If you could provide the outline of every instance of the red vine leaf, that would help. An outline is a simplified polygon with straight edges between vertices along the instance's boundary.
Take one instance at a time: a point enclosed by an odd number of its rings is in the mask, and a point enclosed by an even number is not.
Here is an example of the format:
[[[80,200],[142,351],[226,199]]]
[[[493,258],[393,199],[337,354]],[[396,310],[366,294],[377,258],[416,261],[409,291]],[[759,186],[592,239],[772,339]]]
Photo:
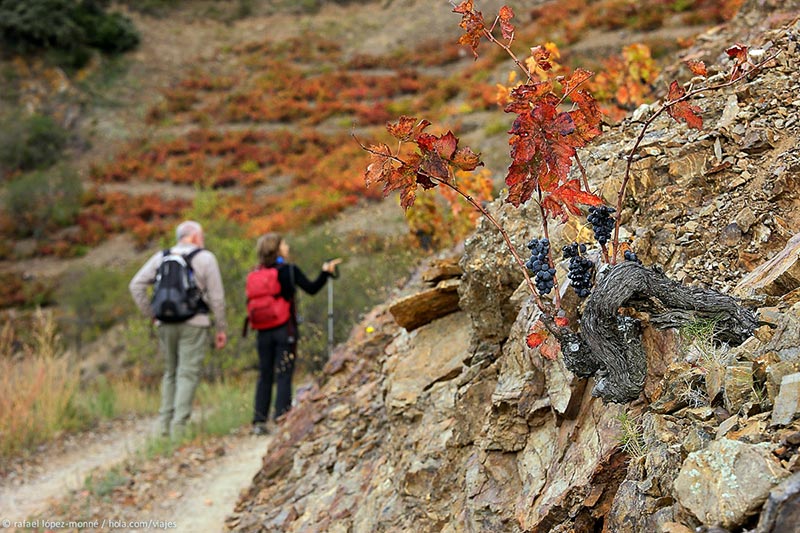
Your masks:
[[[529,348],[534,349],[542,345],[546,339],[548,335],[546,330],[538,330],[530,332],[526,338],[526,343]]]
[[[693,105],[686,101],[678,101],[686,95],[684,88],[676,81],[673,81],[670,86],[668,97],[669,101],[667,111],[669,115],[679,122],[684,120],[689,128],[700,129],[703,127],[703,121],[700,114],[702,111],[698,106]]]
[[[503,38],[507,40],[512,39],[515,31],[514,25],[510,24],[510,20],[514,17],[514,13],[512,9],[508,6],[504,6],[500,9],[498,17],[500,21],[501,29]]]
[[[732,79],[741,74],[746,70],[746,66],[749,64],[748,51],[748,47],[738,42],[737,44],[725,50],[727,55],[735,61],[731,71],[731,79]]]
[[[434,150],[444,159],[451,160],[457,148],[458,140],[452,132],[453,131],[448,131],[446,134],[436,139],[433,145]]]
[[[509,188],[509,193],[506,201],[517,207],[528,200],[537,186],[544,191],[551,191],[561,181],[567,178],[575,151],[568,136],[575,131],[575,125],[569,113],[559,111],[553,103],[540,102],[529,112],[520,114],[514,122],[510,132],[512,136],[510,140],[512,161],[505,181]]]
[[[560,327],[564,327],[568,326],[570,320],[566,317],[561,316],[559,317],[555,317],[554,320],[555,324]]]
[[[459,38],[458,43],[470,47],[475,58],[478,58],[477,49],[483,33],[486,29],[482,13],[478,11],[474,11],[472,0],[465,0],[455,7],[453,11],[462,15],[462,19],[459,25],[466,32]]]
[[[689,59],[684,62],[691,71],[695,76],[707,77],[707,70],[706,66],[703,61],[693,59]]]
[[[436,186],[435,180],[450,182],[452,178],[451,166],[457,169],[471,171],[483,164],[478,155],[474,154],[471,149],[467,147],[458,150],[458,138],[450,131],[438,137],[430,134],[421,134],[417,137],[416,141],[421,153],[419,168],[420,173],[417,178],[417,183],[428,189]]]
[[[428,189],[435,187],[436,183],[431,178],[435,178],[442,181],[449,181],[449,169],[447,163],[435,152],[426,152],[423,156],[419,168],[419,172],[416,180],[423,188]]]
[[[740,66],[748,62],[748,46],[738,43],[725,50],[726,54],[733,59],[736,66]]]
[[[591,78],[595,74],[592,72],[578,67],[569,78],[559,77],[558,81],[562,84],[565,96],[570,94],[582,84]]]
[[[598,205],[602,203],[602,199],[598,196],[586,191],[580,190],[580,181],[577,179],[573,179],[554,189],[548,196],[543,199],[542,204],[543,209],[554,218],[565,222],[569,214],[578,215],[582,213],[576,204],[591,205]]]
[[[404,142],[416,139],[424,129],[428,127],[431,123],[424,119],[418,121],[415,117],[402,116],[395,122],[387,124],[387,131],[393,136],[399,140]]]

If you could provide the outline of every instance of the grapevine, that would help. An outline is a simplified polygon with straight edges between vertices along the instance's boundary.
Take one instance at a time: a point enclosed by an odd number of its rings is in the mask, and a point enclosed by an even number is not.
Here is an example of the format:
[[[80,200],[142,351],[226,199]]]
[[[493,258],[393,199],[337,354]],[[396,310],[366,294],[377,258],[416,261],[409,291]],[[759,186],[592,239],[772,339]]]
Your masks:
[[[454,8],[465,32],[458,42],[470,47],[475,58],[482,39],[502,48],[522,72],[524,81],[509,91],[503,111],[516,115],[509,132],[511,162],[505,180],[508,190],[505,201],[516,207],[534,201],[541,212],[543,237],[529,240],[530,257],[524,263],[503,226],[480,204],[459,186],[454,175],[483,165],[479,155],[467,147],[458,148],[458,139],[451,131],[438,136],[424,132],[430,124],[427,120],[404,116],[386,126],[388,131],[398,142],[395,150],[384,144],[359,145],[371,155],[365,176],[367,186],[382,182],[384,195],[399,190],[401,206],[406,210],[414,204],[417,188],[430,189],[441,186],[462,196],[499,231],[541,313],[538,323],[559,340],[567,367],[581,377],[606,369],[605,377],[597,383],[594,392],[608,401],[630,401],[643,385],[643,354],[634,319],[616,314],[625,299],[651,290],[657,299],[671,302],[672,307],[699,313],[722,311],[730,316],[728,326],[735,331],[734,338],[741,341],[753,331],[754,318],[729,298],[712,292],[696,293],[662,277],[661,271],[646,269],[628,244],[619,244],[619,229],[632,164],[647,130],[663,112],[694,129],[702,128],[701,109],[689,101],[700,93],[730,86],[767,67],[777,54],[757,64],[750,62],[746,46],[738,44],[726,51],[735,64],[725,81],[710,86],[705,65],[698,61],[686,62],[700,86],[686,88],[672,80],[667,97],[645,121],[626,159],[625,171],[614,207],[603,205],[602,199],[590,190],[586,173],[576,152],[601,134],[601,113],[593,96],[582,87],[594,74],[578,67],[569,76],[545,76],[553,67],[548,47],[536,46],[524,61],[517,57],[510,48],[514,38],[513,11],[505,5],[489,25],[470,0],[463,1]],[[561,311],[560,291],[549,237],[549,219],[560,223],[584,214],[582,206],[588,207],[588,218],[605,262],[614,267],[603,278],[603,288],[593,287],[597,267],[590,257],[585,243],[574,243],[562,249],[563,257],[569,260],[568,277],[575,293],[586,301],[579,334],[569,329]],[[536,324],[526,340],[532,349],[543,344],[548,334]],[[625,296],[614,305],[597,303],[603,294],[621,289]],[[619,280],[624,273],[638,288],[609,284],[609,279]],[[570,176],[575,163],[581,179]],[[615,267],[621,251],[625,262]],[[710,303],[692,303],[698,296]],[[493,35],[499,25],[501,37]],[[613,331],[598,332],[610,326]]]

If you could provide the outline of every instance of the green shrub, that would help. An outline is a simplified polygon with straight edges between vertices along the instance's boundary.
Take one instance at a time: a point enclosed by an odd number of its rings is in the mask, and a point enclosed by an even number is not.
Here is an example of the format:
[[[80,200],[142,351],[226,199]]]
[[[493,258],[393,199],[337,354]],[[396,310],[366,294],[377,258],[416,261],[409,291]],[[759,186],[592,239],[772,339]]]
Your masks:
[[[128,292],[128,284],[132,276],[130,272],[100,267],[84,267],[68,273],[63,277],[57,296],[57,302],[62,309],[61,328],[66,339],[80,348],[83,343],[94,339],[100,333],[126,318],[134,314],[135,306]]]
[[[0,120],[0,176],[7,175],[19,171],[26,172],[49,167],[59,160],[68,141],[68,132],[49,116],[36,114],[26,117],[15,114]]]
[[[69,49],[83,42],[85,38],[85,33],[73,16],[76,3],[70,0],[0,0],[0,40],[14,52],[27,53],[50,48]]]
[[[20,237],[40,237],[50,231],[73,224],[80,209],[82,196],[82,184],[76,172],[71,167],[55,167],[46,171],[38,171],[20,176],[8,184],[5,196],[5,207],[16,235]]]
[[[0,45],[12,52],[25,54],[46,51],[55,51],[54,57],[62,65],[77,68],[85,64],[90,55],[87,49],[95,48],[107,53],[120,53],[134,48],[139,42],[139,35],[129,18],[117,13],[106,13],[107,0],[0,0]]]
[[[106,13],[98,6],[89,6],[85,0],[81,7],[76,12],[75,16],[86,35],[86,44],[103,52],[111,54],[119,54],[135,48],[139,43],[140,39],[139,35],[131,20],[119,13]]]

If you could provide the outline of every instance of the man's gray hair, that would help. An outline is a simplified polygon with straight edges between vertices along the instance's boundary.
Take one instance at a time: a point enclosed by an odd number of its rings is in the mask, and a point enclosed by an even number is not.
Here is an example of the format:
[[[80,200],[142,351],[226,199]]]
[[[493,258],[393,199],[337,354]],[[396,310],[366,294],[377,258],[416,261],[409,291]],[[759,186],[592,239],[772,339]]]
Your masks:
[[[183,222],[177,226],[176,231],[176,240],[179,242],[185,238],[194,235],[194,234],[202,232],[202,227],[199,223],[194,221],[189,220]]]

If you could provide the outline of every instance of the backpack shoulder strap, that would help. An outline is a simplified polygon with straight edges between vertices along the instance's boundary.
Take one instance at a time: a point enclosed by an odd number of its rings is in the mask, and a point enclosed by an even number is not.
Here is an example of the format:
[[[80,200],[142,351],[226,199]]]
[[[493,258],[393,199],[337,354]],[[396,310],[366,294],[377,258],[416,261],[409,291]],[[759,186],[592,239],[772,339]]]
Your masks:
[[[189,267],[190,268],[192,268],[191,262],[192,258],[200,252],[204,250],[204,248],[197,248],[184,256],[183,255],[184,259]]]

